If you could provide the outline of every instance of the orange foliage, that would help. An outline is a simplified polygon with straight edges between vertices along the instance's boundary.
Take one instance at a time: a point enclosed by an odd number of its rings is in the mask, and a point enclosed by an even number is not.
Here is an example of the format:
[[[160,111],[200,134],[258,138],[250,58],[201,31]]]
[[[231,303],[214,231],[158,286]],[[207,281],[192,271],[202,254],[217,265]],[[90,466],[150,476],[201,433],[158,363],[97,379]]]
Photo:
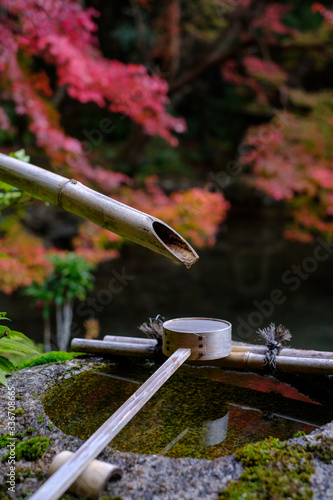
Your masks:
[[[121,237],[90,222],[86,222],[80,226],[78,236],[73,239],[73,244],[76,254],[83,256],[88,261],[95,265],[101,262],[113,259],[119,257],[119,251],[114,247],[121,241]]]
[[[48,252],[42,243],[39,239],[27,233],[19,223],[13,223],[8,229],[6,238],[0,239],[0,251],[10,257],[8,258],[0,258],[0,289],[8,295],[21,286],[28,286],[34,281],[41,283],[44,279],[52,267],[50,262],[44,259]]]
[[[146,191],[140,190],[133,190],[127,187],[123,188],[121,194],[121,201],[160,218],[182,234],[182,236],[191,240],[196,247],[212,246],[215,242],[216,233],[220,224],[225,218],[230,205],[225,199],[222,193],[215,193],[211,192],[207,189],[197,188],[193,188],[186,191],[174,192],[168,197],[157,184],[157,177],[153,176],[146,179]]]
[[[146,179],[146,190],[138,189],[134,190],[128,187],[124,187],[119,195],[118,200],[142,211],[161,219],[175,229],[184,237],[188,239],[198,248],[214,245],[218,228],[220,224],[225,218],[230,205],[225,199],[222,193],[214,193],[205,189],[193,188],[186,191],[174,192],[168,197],[157,184],[158,180],[156,176],[151,176]],[[122,243],[122,238],[115,234],[94,224],[87,222],[80,226],[78,236],[72,241],[76,252],[84,256],[91,262],[95,264],[104,260],[112,259],[119,256],[119,249]]]

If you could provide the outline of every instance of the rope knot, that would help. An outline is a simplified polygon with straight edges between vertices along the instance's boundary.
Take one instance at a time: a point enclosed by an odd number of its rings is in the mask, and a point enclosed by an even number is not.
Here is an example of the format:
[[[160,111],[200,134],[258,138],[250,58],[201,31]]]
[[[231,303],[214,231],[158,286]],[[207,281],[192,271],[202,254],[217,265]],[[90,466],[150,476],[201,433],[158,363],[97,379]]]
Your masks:
[[[275,323],[271,323],[268,327],[258,330],[258,334],[265,340],[267,349],[265,356],[264,365],[271,373],[275,374],[277,370],[276,365],[276,358],[282,348],[284,342],[288,341],[291,337],[290,331],[282,325],[277,326],[276,328]]]
[[[163,329],[163,325],[165,318],[159,314],[154,318],[149,318],[148,321],[139,326],[139,330],[146,334],[147,338],[152,338],[157,340],[157,344],[155,348],[155,357],[159,359],[162,355],[162,347]]]

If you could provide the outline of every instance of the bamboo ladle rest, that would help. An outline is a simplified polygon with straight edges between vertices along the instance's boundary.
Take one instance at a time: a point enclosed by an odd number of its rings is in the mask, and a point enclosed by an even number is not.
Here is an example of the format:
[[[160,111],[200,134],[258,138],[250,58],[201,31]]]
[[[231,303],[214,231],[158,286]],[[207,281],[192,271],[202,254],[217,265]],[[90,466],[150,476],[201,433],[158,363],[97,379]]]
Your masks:
[[[163,352],[169,357],[163,364],[89,439],[58,469],[47,480],[30,498],[34,500],[56,500],[71,487],[74,482],[83,472],[94,458],[99,455],[102,451],[144,405],[180,366],[188,359],[194,360],[199,359],[208,360],[217,359],[228,355],[231,350],[231,324],[227,321],[203,318],[181,318],[165,322],[163,326]],[[88,484],[85,495],[89,494]],[[98,498],[100,493],[98,492],[94,498]],[[85,493],[81,489],[81,494]]]
[[[109,355],[148,358],[154,358],[157,344],[157,340],[145,338],[126,337],[106,335],[102,341],[96,340],[89,340],[77,338],[72,340],[71,347],[73,351]],[[287,348],[282,348],[275,360],[277,369],[281,371],[293,373],[308,373],[322,375],[333,375],[333,352],[306,350]],[[265,356],[267,348],[263,345],[244,345],[232,343],[230,354],[214,360],[208,360],[199,356],[196,360],[190,358],[190,363],[195,365],[216,366],[227,369],[260,370],[265,370]]]

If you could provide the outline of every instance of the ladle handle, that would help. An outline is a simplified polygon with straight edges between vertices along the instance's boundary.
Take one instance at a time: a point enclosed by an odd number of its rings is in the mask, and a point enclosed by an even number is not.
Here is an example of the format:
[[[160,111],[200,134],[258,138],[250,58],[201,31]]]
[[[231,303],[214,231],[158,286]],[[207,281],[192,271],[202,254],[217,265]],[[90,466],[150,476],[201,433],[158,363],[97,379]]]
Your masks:
[[[61,495],[68,489],[93,459],[97,457],[110,442],[169,378],[188,358],[191,354],[191,348],[178,348],[167,360],[107,421],[75,452],[73,456],[48,479],[30,498],[30,500],[58,500]]]

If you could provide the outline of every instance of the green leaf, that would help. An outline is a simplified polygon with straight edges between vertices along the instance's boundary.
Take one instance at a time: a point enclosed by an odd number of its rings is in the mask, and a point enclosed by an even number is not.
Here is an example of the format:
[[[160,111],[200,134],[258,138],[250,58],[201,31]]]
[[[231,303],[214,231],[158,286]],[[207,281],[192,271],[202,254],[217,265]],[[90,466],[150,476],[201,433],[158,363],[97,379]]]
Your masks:
[[[0,312],[0,320],[4,320],[11,321],[10,319],[6,317],[7,313],[5,312]]]
[[[8,327],[2,326],[1,324],[0,329],[0,342],[1,342],[3,337],[6,337],[6,331],[9,335],[9,331]]]
[[[14,187],[2,181],[0,181],[0,189],[6,192],[9,192],[13,190],[14,188]]]
[[[20,150],[13,152],[9,153],[9,156],[13,157],[22,161],[25,162],[29,163],[30,161],[30,156],[25,154],[25,149],[20,149]]]
[[[32,343],[31,339],[29,338],[25,335],[23,333],[11,330],[10,330],[7,338],[12,339],[17,339],[21,340],[26,341],[29,343]]]
[[[0,383],[1,383],[7,387],[8,387],[8,385],[5,375],[5,374],[0,368]]]
[[[2,356],[0,356],[0,370],[10,373],[14,370],[15,370],[15,366],[6,358]]]
[[[0,340],[0,352],[14,352],[19,354],[22,353],[33,353],[40,354],[34,349],[33,349],[25,344],[18,342],[14,340],[11,340],[7,338],[4,338]]]
[[[0,253],[0,258],[4,258],[8,259],[11,258],[11,257],[1,252]]]

